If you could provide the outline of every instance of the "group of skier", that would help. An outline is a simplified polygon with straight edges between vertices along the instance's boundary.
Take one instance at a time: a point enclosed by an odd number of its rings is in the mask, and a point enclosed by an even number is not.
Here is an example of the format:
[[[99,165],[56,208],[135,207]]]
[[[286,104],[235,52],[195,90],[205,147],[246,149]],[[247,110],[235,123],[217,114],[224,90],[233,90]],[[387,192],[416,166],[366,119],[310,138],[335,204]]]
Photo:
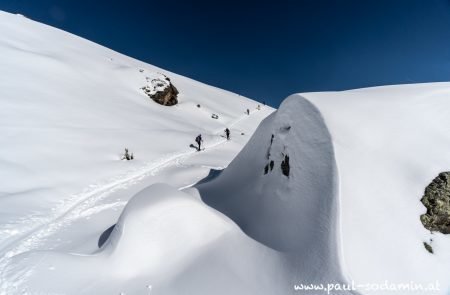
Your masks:
[[[195,143],[196,142],[198,146],[197,150],[200,151],[201,149],[201,145],[203,141],[202,136],[200,133],[195,139]],[[230,130],[227,128],[224,130],[227,140],[230,140]]]
[[[202,136],[200,133],[195,139],[195,143],[196,142],[198,146],[197,150],[200,151],[201,149],[201,145],[203,141]],[[224,131],[226,136],[227,140],[230,140],[230,131],[227,127]],[[246,111],[247,115],[250,115],[250,111],[248,108]],[[260,105],[258,105],[257,108],[259,110],[261,109]],[[263,102],[264,105],[267,105],[265,104],[267,103]]]

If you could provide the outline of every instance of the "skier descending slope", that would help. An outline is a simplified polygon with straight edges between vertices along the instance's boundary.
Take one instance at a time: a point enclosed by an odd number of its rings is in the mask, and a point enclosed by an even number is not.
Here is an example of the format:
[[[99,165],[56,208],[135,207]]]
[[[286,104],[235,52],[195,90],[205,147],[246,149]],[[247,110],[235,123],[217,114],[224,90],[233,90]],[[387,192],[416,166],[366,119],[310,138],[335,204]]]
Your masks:
[[[225,130],[226,137],[228,141],[230,138],[230,131],[227,127]]]
[[[202,150],[201,149],[201,143],[203,142],[201,134],[199,134],[196,138],[195,140],[198,145],[198,151]]]

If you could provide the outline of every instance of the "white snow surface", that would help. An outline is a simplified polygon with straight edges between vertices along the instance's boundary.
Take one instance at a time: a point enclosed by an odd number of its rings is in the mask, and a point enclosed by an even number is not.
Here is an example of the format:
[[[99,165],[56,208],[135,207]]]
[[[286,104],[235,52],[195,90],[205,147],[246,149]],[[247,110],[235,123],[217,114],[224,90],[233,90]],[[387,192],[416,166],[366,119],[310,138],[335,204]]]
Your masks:
[[[246,146],[218,178],[208,183],[197,186],[205,202],[230,217],[251,237],[262,244],[282,253],[291,264],[283,264],[284,278],[291,276],[289,283],[326,284],[333,282],[352,285],[358,294],[450,294],[450,236],[437,233],[431,233],[422,226],[419,216],[427,211],[420,201],[426,188],[440,172],[450,171],[450,82],[410,85],[379,87],[338,92],[308,93],[292,95],[283,102],[278,111],[265,119]],[[290,165],[289,177],[282,175],[281,163],[285,155],[289,155]],[[424,241],[433,246],[434,254],[430,254],[424,247]],[[271,172],[270,160],[275,162]],[[270,171],[264,174],[266,164]]]
[[[1,117],[0,171],[2,179],[0,201],[0,294],[328,294],[322,290],[295,291],[294,284],[355,283],[358,289],[351,291],[335,291],[330,294],[450,294],[450,238],[446,235],[431,233],[422,226],[419,217],[426,211],[420,200],[426,187],[440,172],[450,170],[450,82],[381,87],[335,92],[295,94],[287,98],[276,112],[268,106],[256,111],[257,102],[194,81],[132,59],[85,40],[16,15],[0,13]],[[158,106],[139,89],[146,85],[146,77],[166,74],[180,92],[178,105],[173,107]],[[425,287],[438,281],[440,290],[398,291],[366,290],[367,283],[373,288],[386,284],[421,284]],[[199,153],[189,147],[198,132],[204,135],[206,150]],[[121,161],[119,155],[126,146],[135,154],[135,161]],[[100,249],[97,244],[102,233],[116,223],[114,230]],[[289,176],[282,174],[281,164],[287,154],[289,158]],[[226,126],[231,127],[231,142],[221,137]],[[423,242],[431,243],[435,254],[426,252]],[[213,112],[219,114],[219,120],[210,119]],[[243,113],[248,108],[252,110],[249,116]]]
[[[424,228],[419,218],[427,210],[420,202],[425,189],[440,172],[450,171],[450,83],[430,83],[371,88],[329,93],[309,93],[300,95],[309,100],[319,109],[332,136],[339,176],[339,191],[343,260],[347,275],[360,284],[390,282],[399,284],[412,282],[426,287],[430,284],[439,285],[439,292],[423,291],[415,291],[422,294],[450,294],[450,236],[438,233],[431,233]],[[423,241],[433,246],[434,254],[430,254],[424,249]],[[384,294],[393,293],[379,291],[374,293]],[[407,291],[397,292],[403,294],[412,293]]]
[[[153,183],[166,182],[178,188],[188,187],[205,177],[211,169],[223,169],[246,143],[261,120],[274,110],[268,106],[257,110],[257,102],[233,93],[203,84],[128,57],[81,38],[18,15],[0,12],[0,127],[2,135],[0,139],[0,172],[2,180],[0,191],[0,294],[34,294],[51,293],[54,276],[36,270],[33,264],[14,264],[23,253],[34,255],[44,250],[90,254],[98,250],[97,243],[101,233],[116,222],[122,210],[132,196]],[[178,105],[170,107],[161,106],[151,100],[141,89],[162,74],[166,75],[179,90]],[[86,286],[70,284],[61,279],[59,284],[67,289],[58,289],[60,293],[89,294],[94,292]],[[195,144],[194,139],[200,132],[203,136],[205,151],[199,152],[189,145]],[[134,161],[120,161],[126,147],[134,154]],[[230,128],[232,138],[228,142],[224,137],[224,127]],[[32,287],[32,278],[38,278],[40,285]],[[211,113],[219,114],[219,120],[211,119]],[[78,275],[88,272],[84,267],[79,269]],[[246,108],[251,110],[250,116],[246,114]],[[106,287],[103,294],[111,294]],[[10,268],[18,270],[11,273]]]

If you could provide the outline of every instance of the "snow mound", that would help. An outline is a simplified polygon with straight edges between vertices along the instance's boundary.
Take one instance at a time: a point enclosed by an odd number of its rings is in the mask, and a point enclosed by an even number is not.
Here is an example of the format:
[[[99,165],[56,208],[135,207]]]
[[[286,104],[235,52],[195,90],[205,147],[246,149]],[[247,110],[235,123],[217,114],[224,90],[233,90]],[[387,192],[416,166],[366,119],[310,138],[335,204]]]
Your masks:
[[[260,293],[267,289],[280,288],[280,282],[285,282],[282,278],[272,286],[273,281],[262,281],[267,276],[275,279],[279,277],[281,262],[276,253],[247,238],[230,219],[202,203],[199,199],[165,184],[155,184],[143,190],[131,199],[122,213],[109,239],[100,250],[92,255],[66,254],[48,251],[30,252],[15,256],[4,272],[8,279],[1,283],[3,290],[9,294],[28,292],[34,294],[139,294],[147,292],[151,289],[158,294],[180,294],[185,292],[192,294],[244,294]],[[292,289],[286,283],[281,289]]]
[[[119,294],[120,288],[126,288],[124,282],[144,276],[149,284],[154,284],[176,274],[184,269],[188,263],[203,251],[208,252],[208,246],[235,227],[233,223],[228,220],[189,195],[165,184],[155,184],[143,190],[131,199],[122,213],[109,239],[97,254],[90,256],[82,256],[63,254],[52,252],[32,252],[14,257],[17,262],[9,264],[9,269],[5,272],[12,276],[22,277],[29,289],[40,292],[77,294],[79,286],[83,286],[90,279],[89,275],[96,276],[101,273],[104,279],[99,281],[102,294]],[[59,278],[44,283],[39,279],[51,273]],[[110,287],[102,285],[107,277],[110,281]],[[30,265],[30,259],[33,264],[32,272],[26,265]],[[117,280],[124,285],[118,284],[113,280]],[[141,287],[145,287],[145,283],[140,283]],[[107,293],[113,290],[118,293]]]
[[[129,201],[103,250],[110,255],[117,269],[126,272],[128,277],[136,276],[142,273],[151,273],[160,276],[165,276],[167,272],[173,271],[173,264],[181,265],[183,260],[189,260],[197,249],[204,247],[206,252],[207,245],[218,239],[233,227],[231,223],[220,217],[212,210],[188,195],[176,189],[165,184],[155,184],[139,193]],[[128,265],[134,265],[131,269]]]
[[[424,288],[439,282],[439,292],[423,289],[422,294],[450,294],[450,282],[447,277],[450,272],[450,236],[436,232],[432,233],[421,224],[420,216],[426,212],[426,208],[421,202],[426,187],[442,172],[450,170],[450,83],[419,84],[378,87],[340,92],[302,94],[320,110],[333,139],[339,176],[341,212],[342,243],[343,255],[348,275],[358,283],[382,283],[386,281],[396,284],[409,283],[419,284]],[[428,243],[433,249],[434,254],[430,254],[424,246],[424,242]],[[398,293],[407,295],[407,291]]]
[[[319,112],[310,102],[297,96],[291,96],[284,101],[277,112],[266,118],[241,152],[216,180],[200,187],[204,195],[204,201],[233,219],[250,236],[270,247],[284,252],[301,251],[310,246],[311,242],[329,244],[329,239],[334,233],[336,209],[336,172],[332,141],[329,133]],[[288,176],[283,173],[281,166],[287,156],[289,160],[290,171]]]
[[[293,286],[299,283],[311,284],[330,283],[344,283],[345,279],[341,268],[339,252],[338,203],[337,173],[331,136],[318,109],[307,100],[297,95],[287,97],[279,109],[264,120],[241,152],[219,176],[210,182],[199,184],[197,187],[205,203],[215,208],[229,217],[249,236],[264,245],[278,252],[285,261],[280,270],[286,277],[286,284],[293,288],[285,293],[295,293]],[[286,165],[288,156],[289,174],[282,166]]]

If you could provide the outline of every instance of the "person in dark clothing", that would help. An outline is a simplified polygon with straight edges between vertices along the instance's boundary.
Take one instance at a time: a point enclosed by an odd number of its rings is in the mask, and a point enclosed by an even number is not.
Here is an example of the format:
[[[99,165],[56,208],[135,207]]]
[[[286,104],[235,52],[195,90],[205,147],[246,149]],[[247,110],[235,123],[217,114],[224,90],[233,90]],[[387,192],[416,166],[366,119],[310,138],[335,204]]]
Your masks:
[[[201,149],[201,143],[203,142],[201,134],[199,134],[196,138],[195,140],[198,145],[198,151],[202,150]]]
[[[230,138],[230,131],[227,127],[225,130],[226,137],[228,141]]]
[[[246,111],[248,116],[250,113],[249,109],[246,109],[248,110]]]

